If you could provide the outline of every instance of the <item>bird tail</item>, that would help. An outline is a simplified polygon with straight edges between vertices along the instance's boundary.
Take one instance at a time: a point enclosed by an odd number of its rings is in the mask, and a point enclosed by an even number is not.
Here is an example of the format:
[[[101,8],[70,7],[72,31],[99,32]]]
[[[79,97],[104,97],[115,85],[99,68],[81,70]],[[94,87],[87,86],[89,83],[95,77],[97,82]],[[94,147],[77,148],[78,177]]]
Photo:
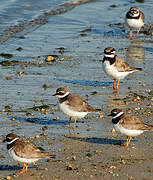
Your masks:
[[[147,131],[153,131],[153,125],[151,125],[145,124],[144,130]]]
[[[94,113],[101,113],[101,109],[94,109]]]
[[[134,71],[142,71],[142,68],[133,68]]]
[[[57,155],[53,155],[46,153],[44,155],[45,157],[43,158],[52,159],[50,158],[55,158],[56,156]]]

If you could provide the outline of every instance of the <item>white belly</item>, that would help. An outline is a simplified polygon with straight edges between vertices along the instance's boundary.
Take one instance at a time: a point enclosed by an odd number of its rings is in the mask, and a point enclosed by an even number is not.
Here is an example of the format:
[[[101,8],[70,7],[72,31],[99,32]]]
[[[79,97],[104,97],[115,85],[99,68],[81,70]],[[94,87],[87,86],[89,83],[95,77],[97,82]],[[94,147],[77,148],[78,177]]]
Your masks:
[[[29,163],[27,164],[32,163],[33,163],[39,160],[38,158],[34,158],[28,159],[20,157],[17,156],[11,148],[10,150],[8,150],[9,155],[16,161],[18,161],[24,163]]]
[[[73,111],[73,110],[69,108],[69,106],[64,103],[63,103],[59,105],[61,110],[66,114],[72,117],[75,117],[82,118],[89,113],[87,112],[81,112]]]
[[[127,136],[137,136],[143,133],[145,131],[141,130],[134,130],[126,129],[118,124],[114,125],[115,129],[121,133]]]
[[[139,28],[143,26],[144,24],[144,22],[140,19],[126,19],[126,25],[132,28]]]
[[[105,61],[103,64],[103,68],[106,74],[113,79],[114,79],[118,80],[123,79],[129,74],[133,72],[134,71],[125,72],[121,72],[117,71],[117,70],[114,65],[110,65],[109,61]]]

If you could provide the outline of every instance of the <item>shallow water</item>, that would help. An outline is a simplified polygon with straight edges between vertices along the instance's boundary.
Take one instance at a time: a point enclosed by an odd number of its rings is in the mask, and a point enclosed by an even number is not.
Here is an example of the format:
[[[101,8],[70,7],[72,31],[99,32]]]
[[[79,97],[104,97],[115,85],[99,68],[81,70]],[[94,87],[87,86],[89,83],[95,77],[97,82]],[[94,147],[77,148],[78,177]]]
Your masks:
[[[152,11],[152,5],[153,1],[147,1],[144,3],[140,3],[133,1],[108,1],[97,1],[80,5],[60,15],[49,16],[46,12],[51,12],[61,7],[60,5],[70,1],[46,1],[37,1],[37,5],[34,1],[12,1],[2,2],[3,6],[0,9],[1,29],[0,27],[1,40],[0,53],[8,53],[14,56],[9,59],[1,57],[0,61],[9,60],[16,60],[23,63],[22,65],[10,66],[0,66],[0,111],[2,111],[0,123],[0,130],[1,134],[6,134],[12,132],[29,137],[42,133],[41,128],[46,125],[50,136],[69,134],[68,129],[61,127],[67,125],[68,121],[68,117],[59,111],[57,98],[50,96],[55,93],[58,87],[65,86],[69,87],[69,91],[76,93],[87,100],[93,107],[101,108],[105,119],[99,120],[97,116],[88,115],[87,118],[81,120],[77,123],[78,127],[76,131],[80,133],[80,136],[87,137],[96,137],[111,136],[110,128],[112,128],[111,121],[106,115],[111,108],[119,105],[110,97],[116,97],[112,90],[112,80],[107,77],[103,71],[101,63],[103,56],[103,51],[105,47],[112,46],[116,49],[118,55],[126,60],[131,65],[143,68],[143,72],[133,73],[125,79],[121,81],[119,92],[121,98],[126,97],[130,91],[136,92],[139,91],[144,91],[153,87],[153,73],[152,69],[153,65],[152,56],[153,51],[152,42],[152,36],[141,33],[138,37],[134,34],[134,39],[131,43],[128,38],[128,29],[124,30],[124,20],[125,12],[132,6],[137,6],[143,11],[146,16],[146,23],[153,22]],[[44,104],[50,105],[50,110],[48,114],[41,114],[40,112],[34,111],[27,116],[25,112],[21,112],[36,105],[38,106],[42,105],[42,99]],[[58,55],[60,58],[51,64],[45,63],[45,57],[50,54]],[[11,106],[13,112],[9,115],[3,111],[7,105]],[[2,145],[2,155],[6,155],[6,150],[5,145]],[[23,30],[17,33],[11,31],[16,27]],[[64,47],[65,51],[62,55],[59,51],[59,47]],[[52,87],[46,89],[42,88],[45,83]],[[11,121],[13,117],[17,118],[15,122]],[[6,158],[2,160],[5,165],[7,160]],[[89,29],[89,31],[82,33],[84,29]],[[34,103],[34,99],[38,99],[38,103]],[[129,107],[122,104],[123,109]],[[24,72],[20,77],[19,72]],[[6,81],[6,77],[12,78]],[[60,120],[54,120],[57,116]],[[115,4],[117,7],[110,7]],[[21,51],[16,50],[21,47]],[[42,19],[39,23],[35,22]],[[64,57],[65,60],[59,60]],[[120,26],[116,25],[121,22]]]

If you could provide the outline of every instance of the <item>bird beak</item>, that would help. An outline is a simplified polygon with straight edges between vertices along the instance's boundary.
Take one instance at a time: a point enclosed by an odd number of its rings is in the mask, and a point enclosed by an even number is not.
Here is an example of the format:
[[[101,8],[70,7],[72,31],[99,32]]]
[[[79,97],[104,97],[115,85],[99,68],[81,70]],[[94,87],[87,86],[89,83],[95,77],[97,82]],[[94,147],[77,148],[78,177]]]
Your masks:
[[[112,114],[108,114],[107,116],[112,116]]]
[[[114,56],[116,56],[117,55],[115,51]]]
[[[56,96],[57,94],[56,93],[51,96]]]

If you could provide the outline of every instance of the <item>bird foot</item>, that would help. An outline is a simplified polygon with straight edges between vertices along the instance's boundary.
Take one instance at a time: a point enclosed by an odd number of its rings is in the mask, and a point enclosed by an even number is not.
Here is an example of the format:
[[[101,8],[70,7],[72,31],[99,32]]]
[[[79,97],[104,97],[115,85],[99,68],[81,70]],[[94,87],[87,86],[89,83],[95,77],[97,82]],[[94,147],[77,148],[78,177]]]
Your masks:
[[[127,149],[128,147],[128,145],[126,143],[125,145],[121,145],[123,149]]]
[[[18,171],[16,174],[18,175],[23,174],[29,172],[26,170],[20,170],[22,171]]]

